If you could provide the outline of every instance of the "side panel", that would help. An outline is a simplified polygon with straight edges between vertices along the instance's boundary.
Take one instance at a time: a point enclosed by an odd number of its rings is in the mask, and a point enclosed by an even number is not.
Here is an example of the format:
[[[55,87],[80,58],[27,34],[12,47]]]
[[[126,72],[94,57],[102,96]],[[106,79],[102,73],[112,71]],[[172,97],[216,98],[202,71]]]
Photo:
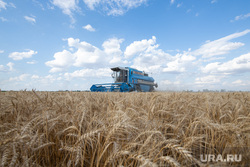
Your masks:
[[[150,86],[148,85],[140,85],[141,89],[141,91],[145,92],[149,92],[150,90]]]

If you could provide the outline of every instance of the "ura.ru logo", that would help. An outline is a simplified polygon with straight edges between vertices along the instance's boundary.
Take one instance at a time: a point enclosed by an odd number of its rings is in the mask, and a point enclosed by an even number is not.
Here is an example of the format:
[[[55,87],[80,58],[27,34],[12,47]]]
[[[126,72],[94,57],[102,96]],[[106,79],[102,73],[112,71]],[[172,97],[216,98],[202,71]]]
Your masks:
[[[242,160],[242,156],[241,154],[237,155],[239,154],[228,154],[223,157],[221,154],[216,155],[214,154],[201,154],[200,157],[201,162],[240,162]]]

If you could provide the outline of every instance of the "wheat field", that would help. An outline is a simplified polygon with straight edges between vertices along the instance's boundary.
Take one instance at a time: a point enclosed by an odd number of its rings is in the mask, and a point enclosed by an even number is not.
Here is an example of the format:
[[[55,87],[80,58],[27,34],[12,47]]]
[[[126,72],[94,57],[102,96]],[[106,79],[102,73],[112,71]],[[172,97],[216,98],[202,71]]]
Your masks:
[[[114,167],[118,166],[123,167],[151,167],[202,166],[248,166],[250,154],[250,92],[212,93],[163,92],[141,93],[105,93],[83,92],[67,92],[11,91],[9,92],[0,92],[0,166],[59,166]],[[200,154],[219,154],[223,156],[227,154],[242,154],[241,162],[209,162],[205,163],[200,161]]]

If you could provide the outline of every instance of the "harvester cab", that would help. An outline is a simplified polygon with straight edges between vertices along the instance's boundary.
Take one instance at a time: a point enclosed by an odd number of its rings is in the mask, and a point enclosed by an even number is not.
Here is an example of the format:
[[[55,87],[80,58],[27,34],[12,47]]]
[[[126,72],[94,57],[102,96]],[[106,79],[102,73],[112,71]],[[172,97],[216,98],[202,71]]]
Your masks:
[[[115,67],[110,69],[113,71],[112,75],[111,75],[114,80],[114,83],[96,84],[92,85],[90,89],[93,92],[129,92],[133,91],[144,92],[149,92],[154,90],[154,86],[155,87],[159,86],[155,83],[153,78],[148,76],[148,74],[142,71],[140,71],[136,69],[128,67]]]
[[[112,72],[113,71],[112,75],[111,75],[114,80],[114,83],[126,82],[127,84],[128,74],[128,70],[117,67],[115,68],[111,68]]]

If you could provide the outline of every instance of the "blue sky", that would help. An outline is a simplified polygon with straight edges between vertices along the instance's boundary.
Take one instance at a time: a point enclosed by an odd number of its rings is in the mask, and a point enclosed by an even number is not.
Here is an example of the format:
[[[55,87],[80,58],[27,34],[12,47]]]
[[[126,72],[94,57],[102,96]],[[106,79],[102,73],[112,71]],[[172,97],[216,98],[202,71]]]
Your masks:
[[[99,83],[112,82],[110,67],[119,66],[131,66],[147,72],[155,79],[159,86],[157,90],[201,90],[205,89],[220,90],[220,89],[250,91],[250,0],[132,0],[46,0],[42,1],[36,0],[0,0],[0,89],[7,90],[35,89],[40,90],[88,90],[92,84]]]

